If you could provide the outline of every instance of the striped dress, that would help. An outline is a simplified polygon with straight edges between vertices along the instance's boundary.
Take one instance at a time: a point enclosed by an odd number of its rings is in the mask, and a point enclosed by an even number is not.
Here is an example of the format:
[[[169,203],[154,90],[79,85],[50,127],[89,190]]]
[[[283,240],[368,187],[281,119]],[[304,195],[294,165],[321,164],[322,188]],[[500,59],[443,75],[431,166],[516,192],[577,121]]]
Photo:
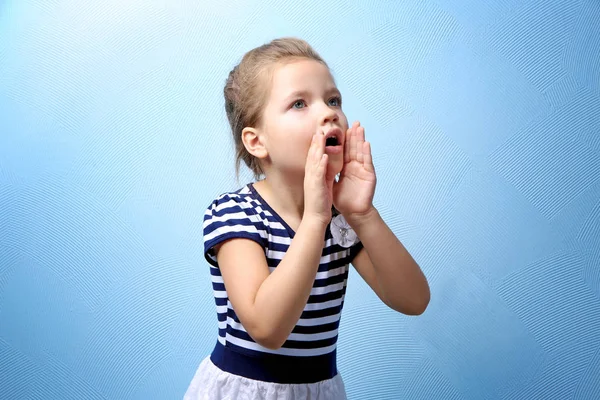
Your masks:
[[[218,339],[210,358],[217,367],[226,372],[255,380],[285,384],[312,383],[331,379],[337,375],[336,354],[338,331],[349,271],[349,264],[363,246],[342,216],[334,210],[333,217],[325,232],[320,263],[309,299],[299,320],[281,349],[273,350],[263,347],[254,341],[243,327],[230,302],[213,249],[218,244],[231,238],[245,238],[255,241],[263,248],[270,271],[274,270],[283,258],[294,237],[294,232],[285,222],[262,198],[251,183],[238,190],[222,194],[208,207],[204,216],[204,255],[209,263],[218,321]]]

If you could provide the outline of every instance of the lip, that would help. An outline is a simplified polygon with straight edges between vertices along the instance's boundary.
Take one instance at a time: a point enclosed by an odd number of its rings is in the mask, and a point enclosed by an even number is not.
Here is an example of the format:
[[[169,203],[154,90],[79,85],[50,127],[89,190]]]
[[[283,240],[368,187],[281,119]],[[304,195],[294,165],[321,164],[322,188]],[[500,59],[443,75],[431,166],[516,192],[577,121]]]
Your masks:
[[[325,153],[329,155],[334,155],[341,154],[343,151],[343,146],[339,145],[335,146],[331,146],[325,147]]]

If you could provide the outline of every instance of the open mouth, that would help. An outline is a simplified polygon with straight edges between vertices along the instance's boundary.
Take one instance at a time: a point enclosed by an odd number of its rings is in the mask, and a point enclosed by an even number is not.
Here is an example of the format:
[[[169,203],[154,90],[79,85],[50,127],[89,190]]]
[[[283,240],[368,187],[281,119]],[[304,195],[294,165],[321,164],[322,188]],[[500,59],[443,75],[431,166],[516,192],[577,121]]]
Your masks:
[[[333,150],[342,146],[342,139],[343,135],[342,131],[338,128],[334,127],[327,132],[325,134],[326,138],[325,139],[325,146],[331,148],[330,150]]]
[[[327,147],[334,146],[338,146],[339,144],[337,137],[330,137],[326,139],[326,141],[325,146]]]
[[[330,155],[330,156],[342,154],[343,152],[343,140],[342,131],[339,129],[335,128],[327,132],[325,140],[325,148],[326,153]]]

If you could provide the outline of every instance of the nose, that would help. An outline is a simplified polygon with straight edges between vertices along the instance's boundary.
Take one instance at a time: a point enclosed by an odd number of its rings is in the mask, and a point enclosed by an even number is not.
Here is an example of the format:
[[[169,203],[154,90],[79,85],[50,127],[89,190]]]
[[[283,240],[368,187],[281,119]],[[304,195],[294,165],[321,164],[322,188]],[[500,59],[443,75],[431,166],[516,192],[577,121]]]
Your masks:
[[[324,125],[328,123],[338,122],[339,117],[336,111],[329,106],[328,105],[324,105],[324,110],[323,108],[321,119],[321,123]]]

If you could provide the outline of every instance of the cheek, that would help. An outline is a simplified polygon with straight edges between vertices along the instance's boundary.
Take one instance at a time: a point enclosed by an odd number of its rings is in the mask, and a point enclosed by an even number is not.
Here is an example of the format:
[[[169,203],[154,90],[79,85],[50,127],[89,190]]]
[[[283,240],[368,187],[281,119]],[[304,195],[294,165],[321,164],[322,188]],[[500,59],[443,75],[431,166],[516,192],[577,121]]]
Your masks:
[[[339,119],[341,123],[341,127],[344,132],[349,128],[348,123],[348,121],[346,115],[342,112],[341,111],[339,118]]]
[[[287,163],[289,162],[296,163],[299,159],[304,160],[308,153],[310,147],[312,136],[308,137],[301,134],[291,135],[286,136],[282,135],[276,139],[278,140],[272,143],[272,147],[276,150],[277,156],[281,162]]]

